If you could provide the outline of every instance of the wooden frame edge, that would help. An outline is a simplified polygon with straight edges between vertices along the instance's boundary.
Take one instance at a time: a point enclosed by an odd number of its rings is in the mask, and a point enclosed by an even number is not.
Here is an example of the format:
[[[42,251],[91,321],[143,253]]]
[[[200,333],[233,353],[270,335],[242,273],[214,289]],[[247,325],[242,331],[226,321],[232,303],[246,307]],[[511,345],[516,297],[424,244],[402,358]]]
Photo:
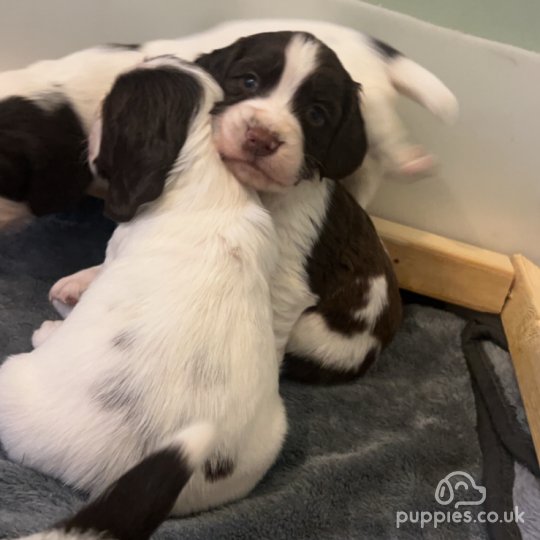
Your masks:
[[[516,255],[511,258],[515,269],[515,281],[507,301],[502,311],[501,316],[516,374],[528,421],[537,454],[540,458],[540,268],[521,255]]]
[[[372,217],[374,224],[386,247],[393,261],[400,286],[404,289],[479,311],[491,313],[500,313],[511,287],[514,275],[514,268],[508,256],[375,217]]]

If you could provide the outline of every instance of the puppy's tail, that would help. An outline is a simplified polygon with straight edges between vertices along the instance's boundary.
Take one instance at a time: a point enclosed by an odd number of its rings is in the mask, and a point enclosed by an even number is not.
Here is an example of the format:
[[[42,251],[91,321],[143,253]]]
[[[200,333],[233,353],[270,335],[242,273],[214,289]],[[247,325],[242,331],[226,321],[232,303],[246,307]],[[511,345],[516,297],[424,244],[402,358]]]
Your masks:
[[[391,46],[375,38],[370,38],[372,47],[385,59],[389,78],[393,86],[399,93],[408,97],[424,107],[446,123],[453,123],[457,119],[459,108],[457,100],[453,93],[432,73]]]
[[[151,454],[123,475],[102,494],[57,528],[59,538],[70,533],[86,533],[88,538],[104,536],[120,540],[147,540],[155,530],[170,513],[178,496],[191,477],[193,473],[208,457],[214,447],[215,433],[214,427],[208,423],[198,423],[179,432],[161,449]]]

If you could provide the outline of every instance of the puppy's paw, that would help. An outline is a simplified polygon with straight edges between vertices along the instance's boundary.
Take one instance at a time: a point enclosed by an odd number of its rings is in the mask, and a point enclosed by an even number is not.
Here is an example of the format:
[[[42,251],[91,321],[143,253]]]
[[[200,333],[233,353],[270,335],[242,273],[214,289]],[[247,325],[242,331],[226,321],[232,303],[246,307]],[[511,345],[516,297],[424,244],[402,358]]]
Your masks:
[[[36,348],[43,344],[54,332],[62,323],[62,321],[55,321],[47,320],[42,323],[39,329],[35,330],[32,335],[32,339],[31,339],[33,347]]]
[[[421,146],[410,146],[403,150],[400,156],[398,170],[397,172],[401,175],[410,178],[416,178],[428,176],[432,173],[436,165],[436,159],[425,151]]]
[[[62,278],[54,284],[49,293],[49,300],[54,304],[58,302],[71,307],[77,304],[80,298],[88,286],[88,282],[80,277],[79,273]]]

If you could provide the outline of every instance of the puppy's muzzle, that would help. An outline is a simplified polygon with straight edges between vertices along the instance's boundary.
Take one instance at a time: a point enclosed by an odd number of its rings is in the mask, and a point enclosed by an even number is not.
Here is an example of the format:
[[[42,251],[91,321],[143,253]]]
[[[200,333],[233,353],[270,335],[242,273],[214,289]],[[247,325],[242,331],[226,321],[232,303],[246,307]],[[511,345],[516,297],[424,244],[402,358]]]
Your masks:
[[[245,135],[245,139],[242,145],[243,150],[254,157],[265,157],[274,154],[283,143],[279,140],[277,136],[268,129],[258,126],[253,126],[248,128]]]

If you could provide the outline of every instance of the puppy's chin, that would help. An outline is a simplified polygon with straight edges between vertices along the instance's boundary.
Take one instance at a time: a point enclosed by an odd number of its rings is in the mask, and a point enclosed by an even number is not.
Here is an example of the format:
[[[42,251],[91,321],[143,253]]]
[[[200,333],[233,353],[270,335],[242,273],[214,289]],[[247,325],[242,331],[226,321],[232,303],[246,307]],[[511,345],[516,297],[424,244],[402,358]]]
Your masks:
[[[237,179],[241,183],[262,192],[279,193],[283,193],[292,185],[276,181],[255,165],[245,161],[225,158],[223,160],[227,167]]]

